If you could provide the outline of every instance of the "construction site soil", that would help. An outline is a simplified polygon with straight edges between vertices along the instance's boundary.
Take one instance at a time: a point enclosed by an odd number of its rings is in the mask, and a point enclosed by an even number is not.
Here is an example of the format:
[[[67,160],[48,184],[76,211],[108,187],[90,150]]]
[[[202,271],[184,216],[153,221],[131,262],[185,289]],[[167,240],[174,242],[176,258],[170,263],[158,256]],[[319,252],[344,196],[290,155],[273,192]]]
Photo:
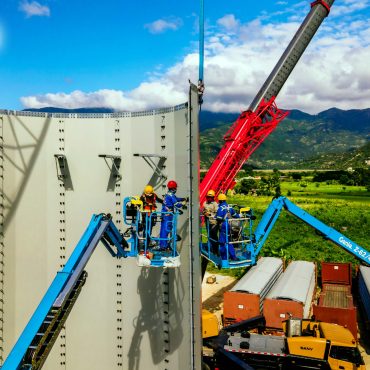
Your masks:
[[[203,279],[202,288],[202,304],[203,308],[208,310],[216,315],[219,321],[221,327],[222,320],[223,306],[223,296],[224,292],[228,291],[236,284],[237,280],[233,277],[224,275],[216,274],[209,274],[207,271]],[[367,369],[370,369],[370,334],[369,332],[367,341],[363,340],[365,336],[365,328],[361,324],[361,320],[359,320],[359,348]],[[207,279],[212,276],[215,276],[215,281],[211,284],[207,283]]]

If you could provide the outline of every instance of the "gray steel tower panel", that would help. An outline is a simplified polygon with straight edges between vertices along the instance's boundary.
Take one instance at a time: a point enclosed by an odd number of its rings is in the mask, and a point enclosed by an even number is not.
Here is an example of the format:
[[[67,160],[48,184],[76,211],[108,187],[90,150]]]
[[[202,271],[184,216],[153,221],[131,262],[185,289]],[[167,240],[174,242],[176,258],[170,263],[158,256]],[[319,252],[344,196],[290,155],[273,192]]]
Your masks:
[[[93,213],[111,213],[116,224],[123,232],[126,228],[122,221],[122,199],[127,196],[140,194],[147,183],[153,184],[158,194],[163,195],[167,180],[174,178],[179,184],[178,195],[190,197],[190,207],[180,218],[179,226],[181,259],[181,267],[176,269],[139,268],[134,259],[115,260],[99,245],[87,266],[88,278],[79,298],[45,364],[44,369],[90,370],[113,369],[201,369],[201,316],[200,286],[198,186],[198,107],[196,86],[191,85],[188,104],[168,108],[136,113],[90,114],[52,114],[29,112],[0,111],[1,148],[0,159],[1,207],[0,260],[1,285],[0,356],[6,357],[56,273],[66,261],[80,238]],[[152,168],[144,158],[151,158]]]

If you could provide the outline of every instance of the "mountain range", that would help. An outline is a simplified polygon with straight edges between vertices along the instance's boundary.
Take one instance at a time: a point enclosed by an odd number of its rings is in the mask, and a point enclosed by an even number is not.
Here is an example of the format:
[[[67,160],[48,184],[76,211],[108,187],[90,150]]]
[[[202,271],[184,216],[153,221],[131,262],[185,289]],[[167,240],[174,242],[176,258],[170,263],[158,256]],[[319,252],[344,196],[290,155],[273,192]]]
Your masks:
[[[366,167],[370,156],[369,150],[370,130],[370,109],[356,110],[355,109],[346,111],[335,108],[331,108],[316,115],[312,115],[298,110],[291,110],[288,116],[249,158],[248,164],[256,168],[265,169],[277,168],[282,169],[344,169],[350,167]],[[219,151],[223,143],[223,136],[238,116],[234,114],[205,112],[201,112],[200,121],[200,138],[201,168],[207,168]]]
[[[349,167],[368,167],[370,162],[370,108],[359,110],[355,109],[349,110],[343,110],[336,108],[332,108],[314,115],[297,110],[291,110],[288,116],[249,158],[248,164],[256,168],[265,169],[277,168],[282,169],[345,169]],[[206,111],[200,111],[200,142],[201,168],[208,168],[223,145],[223,136],[237,118],[239,114],[227,113],[217,113]],[[47,107],[39,109],[26,109],[32,111],[74,113],[111,113],[115,110],[108,108],[89,108],[67,109]]]

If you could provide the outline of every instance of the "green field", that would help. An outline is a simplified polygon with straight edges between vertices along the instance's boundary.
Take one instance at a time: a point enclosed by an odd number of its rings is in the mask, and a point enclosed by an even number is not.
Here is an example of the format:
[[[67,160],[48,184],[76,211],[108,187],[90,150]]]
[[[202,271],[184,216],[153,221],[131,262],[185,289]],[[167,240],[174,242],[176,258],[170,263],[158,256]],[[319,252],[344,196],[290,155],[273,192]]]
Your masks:
[[[287,182],[281,182],[282,195],[287,197],[294,203],[321,221],[337,230],[365,249],[370,251],[370,193],[363,187],[335,185],[323,183],[317,184],[309,182],[299,182]],[[359,264],[358,260],[335,244],[324,239],[312,228],[294,216],[283,210],[281,214],[261,251],[261,256],[279,256],[289,260],[304,260],[317,262],[319,268],[320,261],[337,262],[351,262],[355,266]],[[248,196],[237,194],[228,198],[230,203],[252,207],[257,218],[254,225],[255,227],[258,223],[273,197],[253,196]],[[230,271],[226,273],[239,275],[242,271]],[[210,271],[215,271],[209,266]]]

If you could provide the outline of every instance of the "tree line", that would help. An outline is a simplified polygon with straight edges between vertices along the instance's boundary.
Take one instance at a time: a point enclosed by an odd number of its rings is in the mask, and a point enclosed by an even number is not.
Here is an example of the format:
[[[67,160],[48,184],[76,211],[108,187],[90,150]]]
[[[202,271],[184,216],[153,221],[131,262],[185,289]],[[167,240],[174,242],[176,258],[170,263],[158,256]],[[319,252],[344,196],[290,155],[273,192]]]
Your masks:
[[[249,194],[270,196],[272,195],[277,196],[281,195],[280,183],[284,178],[284,181],[301,181],[304,179],[303,185],[307,182],[333,184],[338,184],[348,186],[365,186],[370,193],[370,169],[360,168],[354,168],[356,169],[346,171],[342,170],[332,171],[323,171],[319,172],[315,171],[310,173],[306,172],[295,172],[283,175],[278,169],[274,169],[272,173],[261,173],[250,169],[239,175],[239,180],[234,190],[237,193],[248,195]]]

